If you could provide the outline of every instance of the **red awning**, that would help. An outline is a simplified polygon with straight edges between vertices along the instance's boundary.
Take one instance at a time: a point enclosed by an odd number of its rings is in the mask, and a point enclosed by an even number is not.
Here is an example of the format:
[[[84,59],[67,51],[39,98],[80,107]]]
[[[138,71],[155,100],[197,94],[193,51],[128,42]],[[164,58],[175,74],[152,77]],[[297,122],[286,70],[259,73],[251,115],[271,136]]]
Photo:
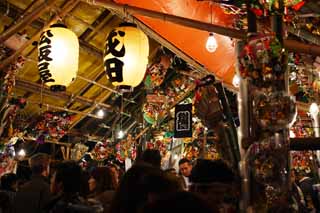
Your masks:
[[[215,35],[218,45],[218,49],[213,53],[208,52],[205,47],[209,32],[199,30],[192,28],[182,26],[161,20],[147,17],[139,15],[135,15],[138,19],[148,26],[164,38],[202,65],[227,84],[231,84],[234,73],[234,67],[236,61],[234,47],[233,43],[229,37],[219,35]],[[212,23],[218,25],[232,28],[234,20],[234,16],[225,14],[223,10],[216,4],[211,4],[211,7],[209,1],[185,0],[116,0],[117,3],[126,4],[147,9],[183,17],[209,23],[211,22],[211,15],[212,17]],[[210,9],[212,9],[212,13],[210,13]]]

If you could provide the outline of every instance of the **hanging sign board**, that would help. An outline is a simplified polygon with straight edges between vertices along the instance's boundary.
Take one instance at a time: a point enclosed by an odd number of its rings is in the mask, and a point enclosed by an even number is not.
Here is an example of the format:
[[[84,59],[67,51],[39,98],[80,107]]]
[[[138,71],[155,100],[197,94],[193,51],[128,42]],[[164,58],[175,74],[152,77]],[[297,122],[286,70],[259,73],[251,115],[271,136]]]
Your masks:
[[[185,104],[183,105],[177,105],[175,108],[175,123],[174,136],[175,138],[179,138],[192,137],[192,104]]]

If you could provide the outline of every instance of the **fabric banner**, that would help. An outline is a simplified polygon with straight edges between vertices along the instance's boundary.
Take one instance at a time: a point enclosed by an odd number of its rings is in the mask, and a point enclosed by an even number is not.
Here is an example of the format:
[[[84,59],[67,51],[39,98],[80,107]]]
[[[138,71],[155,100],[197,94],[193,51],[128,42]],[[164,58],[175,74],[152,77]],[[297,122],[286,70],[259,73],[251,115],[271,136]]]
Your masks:
[[[186,104],[184,105],[177,105],[175,108],[175,125],[174,136],[175,138],[179,138],[192,137],[192,104]]]

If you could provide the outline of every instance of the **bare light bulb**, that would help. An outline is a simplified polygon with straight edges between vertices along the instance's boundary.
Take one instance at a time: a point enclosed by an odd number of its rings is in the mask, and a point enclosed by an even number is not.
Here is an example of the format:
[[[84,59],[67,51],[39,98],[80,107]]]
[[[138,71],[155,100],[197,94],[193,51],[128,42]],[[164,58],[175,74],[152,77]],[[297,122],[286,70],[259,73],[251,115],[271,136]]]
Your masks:
[[[310,106],[309,111],[312,116],[317,116],[319,112],[319,108],[318,104],[313,102]]]
[[[218,46],[218,45],[213,33],[209,33],[209,36],[206,43],[206,47],[207,51],[211,53],[215,52]]]
[[[240,78],[238,74],[235,74],[232,81],[233,86],[237,88],[240,86]]]
[[[104,116],[104,111],[101,109],[100,108],[97,112],[97,116],[100,118],[103,118]]]
[[[21,157],[25,157],[26,153],[24,149],[22,149],[18,152],[18,156]]]
[[[124,137],[124,133],[121,129],[118,133],[118,138],[121,139]]]

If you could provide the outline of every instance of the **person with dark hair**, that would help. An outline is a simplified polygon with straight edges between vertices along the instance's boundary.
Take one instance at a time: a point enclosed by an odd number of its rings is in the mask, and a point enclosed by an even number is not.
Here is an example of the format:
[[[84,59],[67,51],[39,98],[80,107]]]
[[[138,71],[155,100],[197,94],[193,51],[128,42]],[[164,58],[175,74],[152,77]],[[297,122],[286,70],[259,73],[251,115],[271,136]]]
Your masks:
[[[46,208],[46,212],[55,213],[67,213],[71,212],[78,213],[89,213],[102,212],[103,208],[98,204],[95,206],[91,206],[84,198],[79,195],[81,189],[82,179],[82,170],[80,166],[76,162],[72,161],[64,161],[57,166],[56,170],[51,179],[51,188],[50,186],[52,192],[57,195],[50,203]]]
[[[108,165],[108,166],[112,174],[112,176],[114,180],[114,185],[115,189],[118,187],[121,176],[121,172],[120,168],[115,164],[111,163],[109,164]]]
[[[192,165],[190,161],[186,158],[182,158],[181,160],[180,158],[178,165],[179,163],[179,172],[182,176],[184,180],[185,184],[184,183],[185,187],[185,190],[188,190],[190,185],[190,181],[189,178],[191,174],[192,169]]]
[[[0,212],[9,213],[13,212],[14,203],[14,199],[16,194],[17,188],[17,176],[13,173],[9,173],[2,176],[0,182],[1,180],[0,195]]]
[[[201,196],[211,204],[214,211],[219,212],[219,211],[226,212],[238,212],[238,206],[240,190],[240,180],[236,174],[232,170],[224,161],[220,160],[207,160],[199,159],[196,164],[193,168],[190,177],[192,184],[189,190]]]
[[[142,161],[151,165],[157,168],[161,168],[161,155],[159,150],[153,149],[146,149],[142,154],[141,159]]]
[[[115,181],[112,172],[109,167],[97,167],[91,172],[89,182],[88,180],[89,185],[89,189],[91,193],[88,197],[96,200],[103,204],[104,212],[108,212],[109,209],[111,204],[114,193],[115,187]]]
[[[154,213],[175,212],[186,212],[207,213],[213,213],[217,212],[215,211],[209,206],[207,202],[200,197],[192,193],[184,191],[185,192],[178,192],[173,194],[166,197],[164,197],[154,202],[149,204],[144,207],[142,213]]]
[[[315,183],[313,179],[307,173],[303,171],[296,173],[297,179],[297,183],[301,190],[303,194],[306,206],[309,210],[309,211],[313,211],[320,212],[320,205],[317,194],[316,190],[312,187]]]
[[[39,153],[32,156],[29,160],[29,165],[32,173],[31,180],[22,185],[18,191],[16,196],[15,203],[15,212],[19,213],[22,212],[31,212],[35,213],[39,212],[43,212],[42,209],[47,205],[51,198],[50,187],[47,178],[49,174],[49,164],[50,160],[48,155],[43,153]]]
[[[115,194],[113,201],[111,205],[110,213],[136,213],[140,211],[145,204],[152,202],[162,197],[166,197],[167,195],[181,190],[175,181],[170,180],[161,170],[150,165],[145,163],[139,163],[134,165],[127,171],[122,179],[118,188]]]

